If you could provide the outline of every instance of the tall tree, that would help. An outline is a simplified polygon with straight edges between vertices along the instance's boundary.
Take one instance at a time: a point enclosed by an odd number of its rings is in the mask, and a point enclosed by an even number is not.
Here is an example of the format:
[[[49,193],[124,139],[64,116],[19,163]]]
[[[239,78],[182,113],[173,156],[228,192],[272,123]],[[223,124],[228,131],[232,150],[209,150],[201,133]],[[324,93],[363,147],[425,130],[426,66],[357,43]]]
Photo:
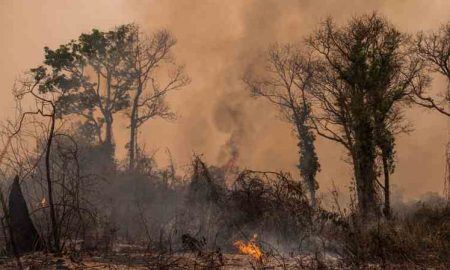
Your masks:
[[[389,175],[393,170],[394,135],[403,130],[401,114],[401,106],[411,92],[424,87],[427,81],[423,75],[423,65],[406,49],[407,37],[399,31],[383,18],[375,14],[353,18],[346,26],[337,27],[330,18],[307,41],[317,58],[319,70],[314,95],[319,105],[315,123],[318,134],[328,139],[341,143],[347,150],[352,162],[360,212],[366,216],[379,215],[379,204],[376,190],[377,176],[376,159],[380,151],[383,162],[385,182],[382,186],[385,194],[385,213],[389,216]]]
[[[132,25],[133,37],[132,53],[128,55],[130,70],[130,75],[133,79],[133,93],[129,111],[130,125],[129,123],[130,135],[128,144],[129,158],[129,170],[134,169],[136,157],[138,151],[137,136],[139,127],[151,118],[160,117],[164,119],[169,119],[174,117],[174,115],[165,101],[166,96],[170,92],[181,88],[189,83],[189,78],[185,75],[183,66],[176,66],[170,52],[176,41],[168,31],[163,30],[157,32],[150,37],[141,33],[138,26]],[[161,83],[161,70],[165,67],[169,69],[166,82]]]
[[[50,72],[55,86],[52,90],[63,94],[57,104],[59,113],[64,114],[74,114],[82,117],[86,120],[85,124],[95,131],[99,142],[112,149],[114,143],[112,129],[114,114],[125,109],[129,106],[129,93],[133,80],[129,72],[131,68],[126,60],[132,49],[134,34],[132,25],[122,25],[111,31],[105,32],[94,29],[90,34],[81,34],[79,38],[61,46],[55,50],[45,47],[45,54],[44,69]]]
[[[309,58],[302,55],[299,49],[289,45],[281,47],[277,46],[272,47],[268,52],[266,73],[259,78],[252,78],[250,73],[245,80],[254,95],[259,97],[263,97],[278,107],[284,117],[293,127],[298,138],[299,156],[299,162],[298,166],[300,173],[306,184],[310,194],[311,203],[315,208],[316,202],[316,192],[317,188],[316,175],[320,167],[315,148],[315,136],[311,127],[311,111],[310,92],[313,82],[314,66]]]

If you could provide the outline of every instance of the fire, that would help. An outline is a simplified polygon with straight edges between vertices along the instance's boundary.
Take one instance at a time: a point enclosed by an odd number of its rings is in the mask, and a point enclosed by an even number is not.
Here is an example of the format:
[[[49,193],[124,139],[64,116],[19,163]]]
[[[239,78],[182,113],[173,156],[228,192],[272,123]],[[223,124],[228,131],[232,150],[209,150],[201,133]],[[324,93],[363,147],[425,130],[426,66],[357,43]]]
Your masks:
[[[261,250],[257,245],[256,243],[256,239],[257,235],[255,233],[252,238],[246,243],[243,241],[239,240],[235,241],[233,245],[238,248],[241,253],[248,255],[255,259],[261,262],[263,254]]]

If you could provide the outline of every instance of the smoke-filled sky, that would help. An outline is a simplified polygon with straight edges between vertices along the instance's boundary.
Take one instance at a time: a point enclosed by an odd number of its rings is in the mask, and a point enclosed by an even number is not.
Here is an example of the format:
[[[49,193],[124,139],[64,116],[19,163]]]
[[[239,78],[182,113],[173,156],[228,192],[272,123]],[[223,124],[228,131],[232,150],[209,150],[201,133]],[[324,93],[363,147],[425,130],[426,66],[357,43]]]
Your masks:
[[[176,121],[167,122],[155,120],[144,125],[138,138],[149,152],[157,151],[156,156],[159,164],[167,164],[166,147],[170,150],[177,165],[181,167],[189,163],[193,153],[204,154],[207,163],[222,165],[227,159],[226,143],[232,135],[239,152],[239,166],[248,168],[264,170],[289,170],[296,174],[297,152],[296,140],[288,124],[281,121],[276,109],[262,100],[255,100],[248,95],[241,81],[243,74],[249,66],[261,64],[265,50],[273,43],[299,42],[315,28],[321,20],[331,15],[340,24],[353,16],[376,11],[386,17],[401,30],[411,33],[421,30],[431,30],[450,20],[450,0],[401,0],[395,1],[325,0],[201,0],[150,0],[144,1],[132,0],[44,0],[38,1],[16,0],[0,0],[0,116],[3,121],[13,112],[13,105],[10,91],[15,79],[22,73],[42,61],[44,46],[55,47],[77,37],[81,33],[96,28],[107,30],[117,25],[134,22],[140,24],[146,33],[163,28],[170,30],[179,41],[173,51],[177,62],[184,65],[192,81],[190,85],[172,95],[168,100],[179,117]],[[443,186],[445,145],[449,138],[449,122],[445,117],[419,108],[411,108],[406,114],[415,130],[409,135],[402,135],[398,141],[398,165],[392,181],[395,189],[410,198],[430,191],[441,192]],[[333,143],[318,139],[318,149],[322,170],[318,179],[321,190],[327,193],[333,180],[343,191],[348,186],[352,175],[341,147]],[[115,140],[118,146],[118,157],[124,157],[124,145],[128,136],[125,121],[115,120]],[[436,81],[433,88],[444,87],[442,82]]]

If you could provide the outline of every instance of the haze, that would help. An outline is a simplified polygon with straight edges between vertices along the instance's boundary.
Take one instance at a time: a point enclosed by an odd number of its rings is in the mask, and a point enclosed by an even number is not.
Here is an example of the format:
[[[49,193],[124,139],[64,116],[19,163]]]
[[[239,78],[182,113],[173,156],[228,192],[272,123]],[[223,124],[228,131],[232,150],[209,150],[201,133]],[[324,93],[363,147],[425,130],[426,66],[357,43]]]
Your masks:
[[[241,81],[242,75],[249,66],[261,64],[262,54],[272,43],[299,42],[325,18],[331,16],[341,23],[355,15],[376,11],[385,16],[401,30],[411,33],[421,30],[435,29],[450,19],[450,2],[445,0],[425,1],[360,1],[354,0],[304,1],[300,0],[274,1],[121,1],[78,1],[58,0],[50,1],[0,0],[0,110],[1,120],[6,119],[13,111],[14,106],[10,92],[16,77],[42,61],[44,46],[55,47],[95,28],[106,30],[117,25],[134,22],[140,24],[147,33],[162,28],[170,30],[178,40],[174,53],[178,63],[184,63],[193,83],[180,91],[172,94],[169,101],[178,116],[177,120],[169,122],[158,120],[149,121],[142,129],[138,139],[145,144],[147,151],[155,153],[159,165],[167,164],[166,148],[170,150],[176,163],[180,169],[189,163],[193,153],[204,154],[207,163],[222,165],[228,158],[223,146],[231,136],[235,136],[240,155],[239,167],[272,170],[288,170],[297,175],[297,150],[296,142],[288,124],[280,121],[276,109],[262,100],[255,100],[248,95]],[[429,192],[441,192],[444,180],[444,162],[445,146],[449,138],[449,120],[437,113],[429,112],[419,108],[411,108],[406,115],[415,129],[410,135],[402,135],[398,141],[398,165],[393,178],[394,191],[402,191],[407,199]],[[333,180],[343,191],[348,186],[352,175],[340,146],[319,139],[318,145],[319,157],[322,167],[318,179],[321,191],[328,192]],[[117,157],[125,157],[124,145],[128,135],[125,121],[115,121],[115,139],[117,146]],[[433,87],[443,87],[443,83],[436,81]]]

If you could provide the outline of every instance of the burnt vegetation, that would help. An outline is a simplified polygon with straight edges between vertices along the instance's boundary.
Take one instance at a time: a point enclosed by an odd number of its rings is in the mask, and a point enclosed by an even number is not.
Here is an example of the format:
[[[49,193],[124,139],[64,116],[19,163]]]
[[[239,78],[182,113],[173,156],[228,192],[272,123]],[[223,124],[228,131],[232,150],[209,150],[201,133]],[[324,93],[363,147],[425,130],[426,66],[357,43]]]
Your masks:
[[[391,176],[395,171],[397,134],[409,132],[410,125],[403,112],[414,106],[421,106],[448,117],[450,97],[450,23],[433,32],[413,34],[402,33],[385,18],[376,13],[353,18],[343,25],[337,25],[331,18],[324,21],[300,44],[271,45],[260,67],[243,74],[244,90],[269,102],[291,126],[297,140],[298,172],[260,171],[238,168],[236,153],[224,166],[212,165],[200,155],[194,155],[187,170],[182,170],[173,162],[169,151],[170,166],[160,167],[140,143],[140,128],[153,119],[177,120],[166,98],[189,86],[190,79],[183,65],[179,65],[172,54],[177,39],[167,30],[146,34],[135,24],[119,26],[109,31],[94,30],[56,48],[45,48],[42,65],[32,68],[15,83],[13,93],[17,103],[17,118],[4,123],[2,131],[1,173],[2,235],[1,239],[2,267],[37,269],[46,265],[58,265],[78,269],[122,267],[150,269],[228,269],[244,267],[252,269],[291,269],[394,268],[409,269],[431,267],[447,270],[450,266],[450,207],[448,197],[438,197],[413,205],[398,207],[392,205]],[[316,177],[320,169],[320,157],[315,150],[318,136],[336,143],[344,148],[353,173],[349,205],[341,206],[337,189],[331,192],[332,203],[324,203],[318,193],[320,187]],[[115,157],[114,122],[124,116],[127,121],[127,157],[120,161]],[[444,76],[448,86],[435,97],[430,91],[433,75]],[[244,253],[244,258],[231,254]]]

